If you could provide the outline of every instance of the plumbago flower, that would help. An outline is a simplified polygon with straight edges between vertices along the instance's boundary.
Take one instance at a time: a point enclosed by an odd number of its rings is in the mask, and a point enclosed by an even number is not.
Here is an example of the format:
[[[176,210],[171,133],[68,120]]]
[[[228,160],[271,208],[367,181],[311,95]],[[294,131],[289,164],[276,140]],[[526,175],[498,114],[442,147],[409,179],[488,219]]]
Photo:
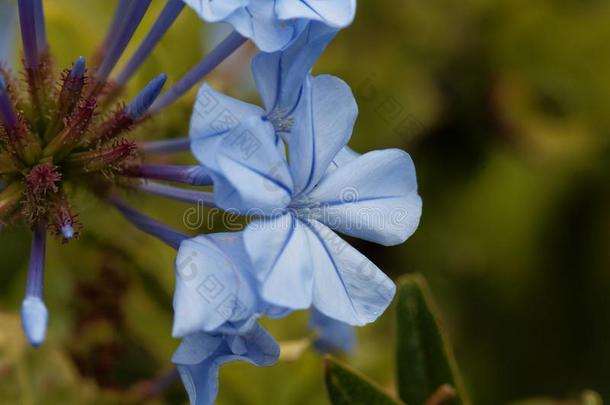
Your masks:
[[[222,1],[204,0],[184,0],[192,8],[205,20],[211,22],[223,22],[231,24],[240,34],[251,39],[262,51],[271,52],[283,49],[298,37],[311,21],[319,21],[332,28],[338,29],[348,26],[353,20],[356,9],[356,0],[226,0]]]
[[[375,320],[388,306],[395,292],[394,284],[376,266],[333,231],[386,245],[402,244],[416,229],[421,211],[413,164],[407,153],[394,149],[359,155],[347,147],[357,115],[357,106],[348,85],[334,76],[311,76],[310,69],[340,28],[352,22],[355,0],[229,0],[222,2],[168,0],[148,34],[120,72],[113,72],[150,5],[152,0],[121,0],[104,41],[95,51],[89,63],[79,56],[71,67],[58,74],[45,32],[42,0],[17,1],[23,48],[23,84],[6,69],[0,68],[0,223],[11,226],[28,226],[32,231],[32,252],[21,314],[25,334],[34,347],[44,343],[49,316],[43,292],[45,252],[48,233],[67,243],[86,231],[72,197],[74,192],[88,192],[114,207],[133,225],[177,250],[173,336],[183,340],[173,359],[193,404],[213,404],[218,391],[218,369],[224,363],[239,360],[265,367],[278,361],[279,345],[257,322],[261,317],[280,318],[295,310],[312,309],[311,327],[318,332],[317,348],[322,351],[351,350],[354,343],[353,325],[362,326]],[[190,139],[135,143],[128,132],[173,103],[250,38],[263,50],[253,61],[253,71],[264,109],[220,94],[207,85],[200,88],[192,117]],[[128,102],[109,108],[184,8],[186,2],[209,21],[227,21],[237,29],[161,95],[167,77],[161,73]],[[252,222],[241,232],[189,236],[149,218],[126,204],[117,194],[124,189],[220,208],[249,217]],[[152,155],[190,150],[202,164],[194,166],[178,166],[147,163]],[[160,183],[152,180],[195,186],[187,188]],[[215,191],[201,191],[195,187],[212,185]]]
[[[210,172],[215,186],[215,201],[221,208],[256,217],[244,231],[243,240],[262,298],[271,304],[295,310],[314,307],[324,315],[352,325],[364,325],[373,321],[387,308],[394,294],[394,284],[371,262],[331,230],[385,245],[401,244],[416,230],[421,212],[421,200],[418,195],[414,166],[407,153],[394,149],[372,152],[359,156],[346,149],[358,111],[349,87],[340,79],[325,75],[314,77],[307,74],[314,57],[321,49],[319,39],[312,30],[304,39],[285,51],[258,55],[253,62],[253,68],[266,110],[220,95],[205,84],[200,91],[191,124],[192,150]],[[284,155],[284,142],[289,153]]]

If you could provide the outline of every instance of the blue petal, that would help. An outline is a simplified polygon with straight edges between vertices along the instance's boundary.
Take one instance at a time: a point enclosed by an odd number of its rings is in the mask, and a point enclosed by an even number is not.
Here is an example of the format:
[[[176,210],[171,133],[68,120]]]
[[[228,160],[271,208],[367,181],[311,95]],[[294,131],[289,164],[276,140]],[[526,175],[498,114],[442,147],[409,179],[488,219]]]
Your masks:
[[[196,101],[191,118],[190,127],[191,148],[194,155],[201,163],[207,166],[213,165],[216,144],[222,136],[241,124],[247,118],[253,116],[263,117],[264,111],[258,107],[235,99],[218,92],[205,83],[201,87],[198,92]]]
[[[332,172],[341,167],[347,164],[361,155],[353,150],[348,146],[346,146],[337,154],[331,163],[325,175],[326,177]]]
[[[182,0],[204,19],[209,22],[218,22],[224,20],[237,10],[246,6],[247,6],[250,0],[224,0],[220,1],[208,0]]]
[[[252,117],[244,120],[242,124],[223,136],[221,141],[216,145],[214,162],[210,167],[214,184],[215,202],[219,207],[246,215],[277,215],[290,203],[293,190],[293,183],[284,154],[279,152],[278,147],[280,140],[275,134],[273,126],[268,122],[256,117]]]
[[[336,34],[337,31],[319,23],[310,23],[297,40],[284,50],[273,53],[260,53],[254,58],[252,66],[253,74],[256,81],[258,90],[268,113],[276,109],[287,113],[292,111],[296,105],[299,98],[301,88],[313,65]]]
[[[325,173],[339,152],[349,142],[358,113],[358,109],[353,95],[348,85],[336,77],[324,75],[313,78],[309,78],[303,90],[303,95],[294,114],[294,125],[287,139],[289,150],[291,171],[295,184],[295,194],[311,190]]]
[[[356,10],[356,0],[278,0],[276,3],[276,11],[279,18],[284,19],[302,19],[319,20],[330,26],[341,28],[351,24],[354,18]]]
[[[313,306],[327,316],[351,325],[362,326],[376,320],[390,304],[395,293],[395,285],[385,274],[363,255],[343,240],[329,228],[313,219],[305,222],[310,229],[308,234],[309,246],[308,252],[311,256],[314,273]]]
[[[317,187],[308,196],[319,204],[319,220],[336,230],[345,234],[385,245],[393,245],[402,243],[415,232],[418,226],[422,210],[422,201],[417,192],[417,184],[414,164],[406,152],[396,149],[389,149],[368,153],[350,161],[323,178]]]
[[[353,326],[347,324],[328,317],[314,308],[311,312],[310,323],[310,327],[316,331],[318,335],[314,345],[317,350],[322,353],[351,353],[355,349],[356,343],[356,334]]]
[[[219,367],[226,363],[234,361],[244,361],[259,366],[269,366],[274,364],[279,357],[279,347],[273,337],[257,324],[251,333],[238,338],[220,335],[214,336],[203,333],[199,333],[185,337],[172,359],[180,374],[192,405],[213,405],[218,393],[218,381]]]
[[[307,309],[312,303],[313,271],[310,253],[308,249],[308,229],[298,220],[288,213],[284,216],[254,221],[244,230],[244,241],[246,249],[251,259],[254,273],[260,284],[260,294],[265,301],[283,307],[293,309]]]
[[[229,16],[225,21],[229,23],[243,36],[251,39],[259,49],[265,52],[274,52],[282,49],[295,39],[302,28],[302,24],[292,20],[288,20],[284,21],[277,18],[274,8],[274,2],[267,0],[250,0],[248,6],[239,9]]]
[[[249,273],[243,271],[249,263],[244,251],[240,233],[232,234],[217,234],[202,236],[186,240],[179,247],[176,262],[176,289],[174,299],[175,319],[173,329],[173,337],[181,337],[201,331],[211,332],[227,323],[247,321],[256,316],[259,305],[252,279],[248,279]]]

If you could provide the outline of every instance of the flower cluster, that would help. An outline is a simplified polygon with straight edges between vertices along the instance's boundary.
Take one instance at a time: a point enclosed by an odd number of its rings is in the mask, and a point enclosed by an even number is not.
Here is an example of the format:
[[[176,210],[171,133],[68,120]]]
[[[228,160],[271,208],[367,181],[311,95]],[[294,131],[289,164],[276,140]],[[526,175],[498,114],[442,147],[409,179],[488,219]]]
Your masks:
[[[312,310],[311,326],[319,332],[316,346],[321,350],[350,350],[354,343],[353,326],[363,326],[377,319],[387,308],[396,292],[393,282],[377,267],[336,233],[388,246],[400,244],[416,231],[421,213],[414,166],[408,154],[396,148],[359,154],[348,147],[358,112],[350,87],[336,76],[311,74],[311,68],[341,27],[348,26],[355,14],[355,0],[282,0],[168,1],[148,35],[120,73],[111,75],[150,4],[150,0],[120,0],[117,12],[103,44],[96,51],[88,70],[82,57],[53,84],[53,59],[46,40],[41,0],[18,0],[23,45],[25,88],[4,69],[0,71],[0,174],[3,186],[0,195],[0,219],[7,224],[25,224],[33,229],[33,246],[22,316],[25,331],[33,346],[43,343],[48,316],[43,297],[43,273],[46,235],[49,231],[66,242],[78,236],[82,227],[70,198],[71,189],[86,190],[117,208],[133,225],[177,249],[173,336],[183,341],[173,358],[193,404],[212,404],[218,392],[218,366],[238,359],[261,366],[273,364],[279,357],[279,345],[257,322],[261,317],[280,318],[298,310]],[[186,2],[206,21],[231,23],[235,31],[162,95],[165,74],[153,79],[130,103],[107,109],[184,8]],[[252,60],[252,71],[262,103],[262,108],[222,95],[206,83],[200,88],[192,114],[189,138],[138,144],[128,139],[129,131],[179,98],[248,39],[262,51]],[[138,212],[119,197],[121,188],[214,207],[245,216],[249,222],[244,231],[187,236]],[[146,163],[148,155],[190,149],[200,165],[176,166]],[[213,192],[197,190],[201,186],[213,186]],[[181,183],[189,188],[166,183]]]

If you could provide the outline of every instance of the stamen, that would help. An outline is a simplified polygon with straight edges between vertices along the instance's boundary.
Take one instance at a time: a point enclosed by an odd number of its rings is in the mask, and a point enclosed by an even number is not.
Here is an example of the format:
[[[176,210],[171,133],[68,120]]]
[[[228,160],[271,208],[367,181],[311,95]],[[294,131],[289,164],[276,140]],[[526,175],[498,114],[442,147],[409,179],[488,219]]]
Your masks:
[[[156,221],[130,207],[119,198],[114,196],[109,197],[109,202],[115,206],[124,216],[128,220],[135,226],[142,231],[157,238],[172,247],[178,249],[183,241],[189,238],[188,236],[178,231]]]
[[[121,27],[113,42],[110,46],[109,50],[95,75],[96,85],[93,89],[94,94],[98,93],[104,86],[110,74],[113,70],[143,18],[152,0],[132,0],[129,5],[121,23]]]
[[[44,266],[46,251],[46,224],[42,222],[36,226],[33,235],[32,249],[25,294],[21,309],[21,314],[23,329],[31,345],[37,347],[41,345],[45,338],[48,319],[48,312],[43,300]]]
[[[135,53],[115,81],[115,84],[120,87],[124,86],[131,78],[145,61],[148,56],[177,18],[185,6],[185,3],[181,0],[168,0],[165,6],[154,25]]]
[[[142,142],[138,144],[138,149],[142,152],[148,154],[162,154],[178,152],[182,152],[189,151],[191,146],[191,141],[189,137],[184,137],[175,139],[158,141],[150,141]]]
[[[176,182],[196,186],[207,186],[212,185],[212,179],[206,170],[200,166],[178,166],[168,165],[142,164],[138,169],[134,170],[133,175],[139,177],[151,179]]]
[[[154,182],[146,182],[138,185],[138,190],[144,192],[166,198],[187,203],[212,207],[216,207],[214,200],[214,194],[210,192],[206,192],[175,187],[161,184]]]
[[[153,114],[170,105],[194,86],[198,82],[212,71],[242,45],[248,40],[236,32],[233,32],[222,42],[205,58],[196,66],[192,69],[168,90],[158,98],[149,110],[149,114]]]

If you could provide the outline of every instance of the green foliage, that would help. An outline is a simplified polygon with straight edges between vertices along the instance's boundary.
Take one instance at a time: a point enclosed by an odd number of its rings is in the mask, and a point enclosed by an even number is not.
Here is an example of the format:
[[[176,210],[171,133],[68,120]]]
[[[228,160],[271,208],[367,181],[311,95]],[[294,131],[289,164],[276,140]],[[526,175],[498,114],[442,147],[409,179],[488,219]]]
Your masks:
[[[391,398],[372,382],[351,369],[347,366],[332,358],[326,358],[325,380],[330,399],[333,405],[367,405],[371,404],[382,405],[398,405],[403,403]]]
[[[445,384],[458,388],[458,396],[446,404],[459,405],[464,405],[468,403],[459,372],[450,345],[439,324],[439,320],[426,281],[418,274],[403,277],[399,283],[397,310],[397,366],[398,388],[401,397],[405,402],[415,405],[423,405],[439,387]]]

